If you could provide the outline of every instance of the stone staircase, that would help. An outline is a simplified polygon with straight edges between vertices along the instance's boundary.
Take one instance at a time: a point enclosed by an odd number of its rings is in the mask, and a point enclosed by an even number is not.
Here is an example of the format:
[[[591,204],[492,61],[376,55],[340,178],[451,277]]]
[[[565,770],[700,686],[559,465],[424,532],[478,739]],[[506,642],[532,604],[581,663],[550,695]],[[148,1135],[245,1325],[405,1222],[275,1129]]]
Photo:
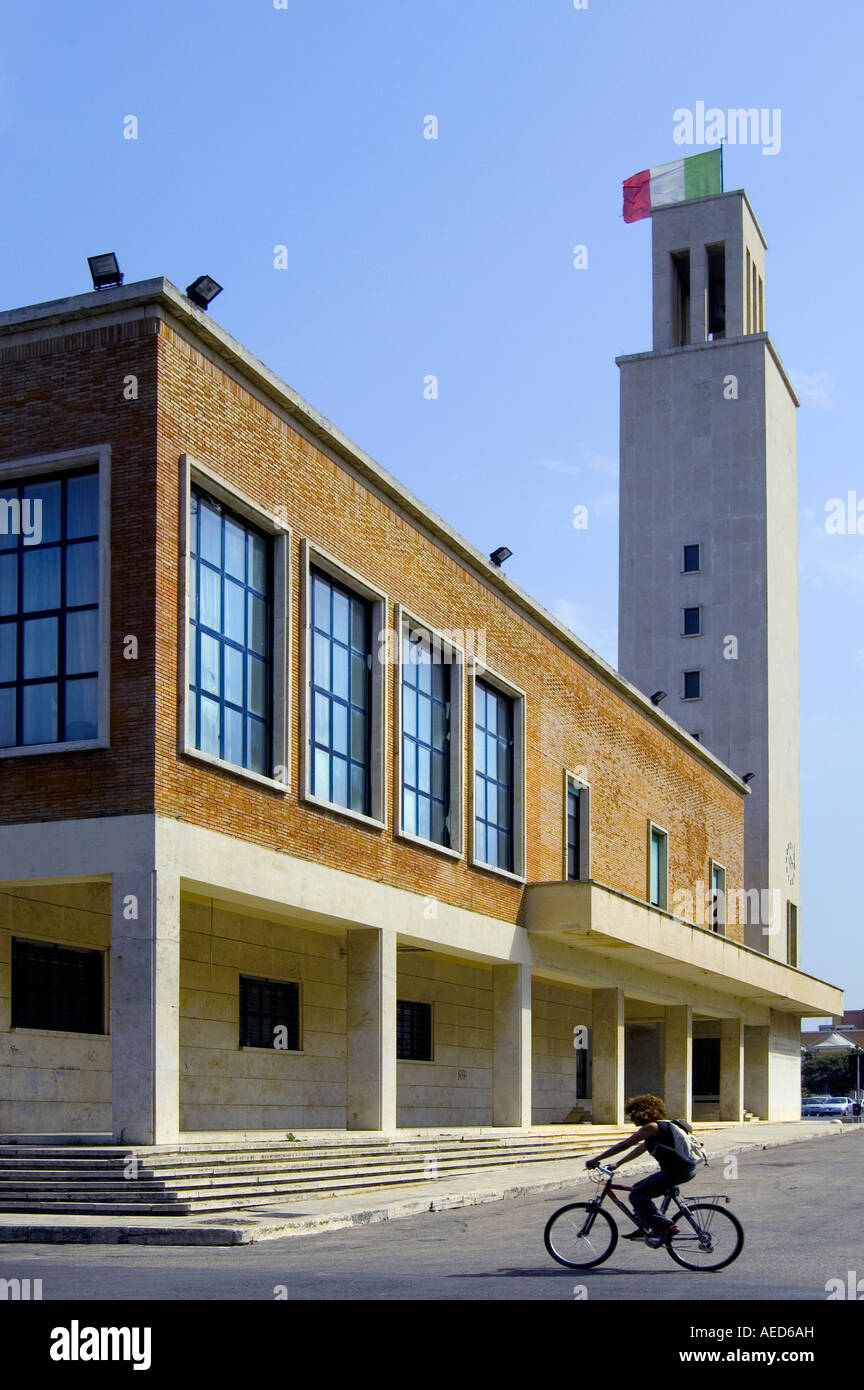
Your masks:
[[[203,1141],[164,1146],[128,1146],[105,1143],[38,1141],[38,1136],[19,1136],[0,1144],[0,1213],[122,1216],[183,1216],[266,1206],[297,1199],[326,1198],[369,1190],[405,1188],[432,1181],[448,1181],[499,1168],[578,1160],[607,1148],[632,1130],[605,1126],[576,1126],[567,1130],[429,1135],[406,1138],[299,1138],[295,1140],[253,1140]],[[694,1126],[700,1131],[724,1128],[711,1123]]]

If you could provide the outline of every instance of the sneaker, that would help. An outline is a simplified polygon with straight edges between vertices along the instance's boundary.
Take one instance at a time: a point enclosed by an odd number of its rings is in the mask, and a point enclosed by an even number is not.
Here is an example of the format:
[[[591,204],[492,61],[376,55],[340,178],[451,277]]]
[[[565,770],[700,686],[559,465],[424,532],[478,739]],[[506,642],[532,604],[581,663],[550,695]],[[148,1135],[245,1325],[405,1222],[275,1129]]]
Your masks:
[[[644,1230],[638,1229],[634,1231],[623,1235],[623,1239],[635,1242],[647,1240],[647,1234]]]
[[[660,1234],[650,1237],[646,1240],[646,1244],[653,1248],[658,1248],[664,1244],[668,1244],[672,1237],[679,1233],[679,1228],[675,1225],[671,1225]]]

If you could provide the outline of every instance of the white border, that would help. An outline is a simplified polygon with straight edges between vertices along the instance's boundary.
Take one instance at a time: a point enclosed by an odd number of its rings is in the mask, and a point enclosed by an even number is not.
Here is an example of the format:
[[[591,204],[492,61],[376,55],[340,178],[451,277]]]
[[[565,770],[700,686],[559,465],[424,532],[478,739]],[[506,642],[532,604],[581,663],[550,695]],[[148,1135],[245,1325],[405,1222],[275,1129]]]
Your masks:
[[[74,752],[110,747],[110,642],[111,620],[111,445],[103,445],[46,455],[32,456],[24,459],[0,462],[0,486],[7,486],[13,481],[45,473],[64,472],[95,463],[98,469],[99,521],[98,553],[99,559],[98,714],[96,739],[19,746],[0,749],[0,758]]]
[[[727,883],[727,873],[726,866],[719,861],[709,858],[709,888],[711,921],[706,924],[717,936],[726,936],[728,923],[726,881]],[[715,867],[723,872],[723,886],[722,890],[723,900],[723,917],[718,926],[714,927],[713,918],[714,903],[713,896],[714,891],[713,880]]]

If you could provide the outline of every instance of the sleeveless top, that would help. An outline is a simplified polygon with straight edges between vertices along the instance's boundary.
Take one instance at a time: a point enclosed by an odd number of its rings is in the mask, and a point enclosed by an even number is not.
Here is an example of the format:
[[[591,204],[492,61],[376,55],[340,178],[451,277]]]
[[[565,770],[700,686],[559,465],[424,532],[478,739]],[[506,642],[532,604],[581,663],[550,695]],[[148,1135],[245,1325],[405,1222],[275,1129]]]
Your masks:
[[[695,1175],[695,1165],[684,1160],[675,1153],[673,1139],[670,1132],[671,1122],[667,1120],[657,1121],[658,1127],[658,1135],[652,1140],[645,1140],[646,1150],[656,1159],[662,1170],[683,1176],[684,1174]]]

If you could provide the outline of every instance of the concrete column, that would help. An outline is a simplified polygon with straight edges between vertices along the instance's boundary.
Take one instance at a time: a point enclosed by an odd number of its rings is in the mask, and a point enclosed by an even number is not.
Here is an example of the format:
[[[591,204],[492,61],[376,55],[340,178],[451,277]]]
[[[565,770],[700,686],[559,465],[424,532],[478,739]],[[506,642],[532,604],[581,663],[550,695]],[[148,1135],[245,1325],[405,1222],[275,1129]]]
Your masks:
[[[770,1051],[770,1028],[766,1025],[755,1025],[745,1027],[744,1104],[745,1108],[762,1119],[767,1119],[769,1115]]]
[[[708,294],[707,251],[706,246],[696,239],[691,246],[690,261],[690,343],[699,344],[707,341],[707,302]]]
[[[112,881],[111,994],[112,1074],[112,1126],[114,1138],[125,1143],[145,1144],[176,1143],[179,1135],[179,988],[180,900],[178,875],[154,870],[115,874]]]
[[[394,1131],[396,1127],[397,1076],[396,1049],[396,934],[373,928],[354,928],[347,932],[348,957],[347,1122],[348,1129]]]
[[[532,1014],[531,970],[528,964],[501,964],[492,966],[493,980],[493,1125],[527,1127],[532,1123],[531,1020]]]
[[[594,1123],[619,1125],[624,1123],[624,992],[620,987],[592,990],[592,1119]]]
[[[664,1058],[664,1099],[667,1115],[671,1118],[692,1120],[692,1005],[679,1005],[665,1007],[664,1022],[665,1053]]]
[[[721,1019],[720,1074],[720,1121],[733,1121],[740,1124],[743,1120],[744,1100],[744,1027],[742,1018]]]

